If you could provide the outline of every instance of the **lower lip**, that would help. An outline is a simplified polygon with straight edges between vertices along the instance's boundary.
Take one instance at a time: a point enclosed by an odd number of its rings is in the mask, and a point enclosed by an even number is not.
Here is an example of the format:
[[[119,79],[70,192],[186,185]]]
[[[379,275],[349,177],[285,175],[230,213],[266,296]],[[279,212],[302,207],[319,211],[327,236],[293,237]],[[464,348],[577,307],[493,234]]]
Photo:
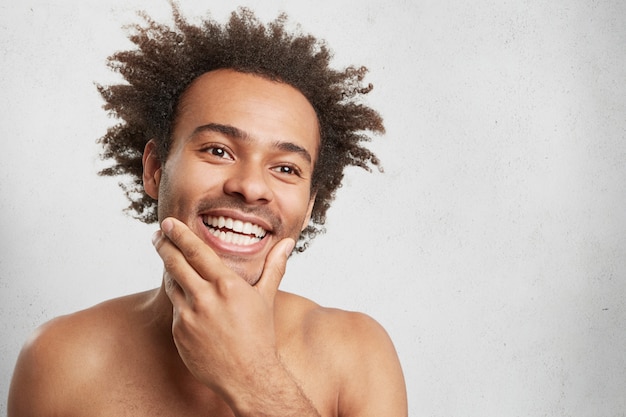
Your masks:
[[[238,245],[225,242],[212,234],[204,223],[202,217],[200,217],[199,222],[203,235],[205,241],[217,252],[242,255],[252,255],[261,252],[265,247],[269,239],[267,233],[264,238],[254,244],[246,245]]]

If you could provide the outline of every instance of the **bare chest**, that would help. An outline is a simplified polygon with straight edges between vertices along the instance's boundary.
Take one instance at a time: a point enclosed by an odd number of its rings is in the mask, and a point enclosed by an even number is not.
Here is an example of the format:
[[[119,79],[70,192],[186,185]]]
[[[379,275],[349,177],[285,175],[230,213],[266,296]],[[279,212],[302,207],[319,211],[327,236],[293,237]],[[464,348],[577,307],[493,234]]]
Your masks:
[[[102,380],[95,383],[90,388],[91,392],[83,396],[78,403],[76,415],[87,416],[131,416],[135,417],[152,416],[174,417],[183,415],[192,417],[197,416],[231,417],[234,415],[226,403],[216,394],[207,388],[196,385],[192,386],[188,383],[183,383],[174,376],[170,379],[160,377],[157,372],[150,371],[143,375],[134,373],[116,381],[108,380]]]
[[[226,402],[216,393],[196,381],[186,370],[181,362],[170,362],[154,357],[146,357],[139,361],[111,363],[108,374],[94,376],[88,392],[76,403],[78,416],[131,416],[135,417],[152,416],[189,416],[233,417],[233,413]],[[323,415],[333,415],[336,394],[331,387],[323,370],[324,366],[317,362],[305,351],[289,349],[282,356],[286,365],[298,384]]]

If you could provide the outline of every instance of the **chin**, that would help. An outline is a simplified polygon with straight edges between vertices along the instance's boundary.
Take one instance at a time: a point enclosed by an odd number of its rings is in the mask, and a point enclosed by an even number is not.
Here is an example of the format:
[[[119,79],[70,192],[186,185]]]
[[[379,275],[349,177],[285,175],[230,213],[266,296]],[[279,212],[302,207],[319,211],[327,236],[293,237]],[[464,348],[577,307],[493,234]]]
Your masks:
[[[253,287],[260,279],[262,271],[260,270],[254,272],[253,268],[247,267],[240,262],[233,262],[226,259],[224,261],[225,264],[245,281]]]

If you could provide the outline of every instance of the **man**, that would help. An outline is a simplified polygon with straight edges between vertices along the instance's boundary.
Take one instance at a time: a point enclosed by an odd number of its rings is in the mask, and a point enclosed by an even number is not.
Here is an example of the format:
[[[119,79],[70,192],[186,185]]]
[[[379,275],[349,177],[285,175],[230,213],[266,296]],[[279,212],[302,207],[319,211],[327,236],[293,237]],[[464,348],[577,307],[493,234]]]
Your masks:
[[[164,264],[163,285],[157,289],[116,299],[45,324],[26,344],[17,363],[9,397],[8,416],[355,416],[401,416],[407,414],[405,383],[393,345],[382,328],[366,315],[321,307],[307,299],[277,290],[294,246],[301,252],[324,223],[326,211],[341,180],[344,166],[379,164],[373,154],[360,145],[366,131],[383,132],[382,122],[377,113],[354,100],[371,89],[361,85],[364,69],[331,70],[328,49],[312,37],[287,34],[282,17],[265,27],[246,9],[233,14],[226,26],[207,20],[201,27],[189,24],[174,6],[175,29],[150,21],[130,37],[139,49],[113,55],[109,64],[126,78],[127,84],[100,88],[108,110],[123,121],[103,137],[104,156],[117,162],[104,175],[129,174],[135,181],[125,189],[138,218],[161,223],[152,241]]]

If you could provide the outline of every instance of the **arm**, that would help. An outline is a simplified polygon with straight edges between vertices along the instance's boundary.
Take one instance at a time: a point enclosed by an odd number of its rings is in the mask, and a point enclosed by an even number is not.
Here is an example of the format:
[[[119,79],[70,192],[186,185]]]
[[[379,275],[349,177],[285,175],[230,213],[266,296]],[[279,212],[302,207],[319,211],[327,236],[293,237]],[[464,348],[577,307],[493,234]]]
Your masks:
[[[72,326],[67,326],[67,318],[57,318],[39,327],[22,348],[15,367],[8,396],[7,413],[9,417],[49,416],[62,415],[68,416],[72,415],[72,408],[67,406],[78,401],[71,401],[72,397],[76,395],[75,381],[83,381],[85,368],[83,355],[77,354],[71,354],[68,348],[75,334],[71,330]]]
[[[344,312],[345,318],[342,322],[340,329],[335,329],[335,334],[339,331],[343,336],[338,340],[336,352],[342,380],[338,403],[339,415],[343,417],[403,417],[408,415],[406,387],[401,367],[394,347],[385,330],[373,319],[363,314]]]
[[[51,402],[51,395],[48,394],[48,387],[41,378],[37,378],[37,363],[41,363],[42,355],[36,339],[30,341],[25,345],[20,353],[13,375],[9,392],[7,409],[8,417],[47,416],[53,415],[53,408]],[[39,400],[34,401],[35,397]]]
[[[179,354],[186,366],[198,381],[220,394],[238,416],[320,416],[314,406],[279,359],[276,347],[274,324],[274,297],[285,270],[286,261],[294,242],[290,239],[279,242],[268,255],[262,276],[256,286],[251,286],[223,264],[221,260],[210,248],[182,223],[174,219],[165,219],[161,231],[155,235],[154,244],[165,265],[164,279],[166,291],[173,305],[173,335]]]

